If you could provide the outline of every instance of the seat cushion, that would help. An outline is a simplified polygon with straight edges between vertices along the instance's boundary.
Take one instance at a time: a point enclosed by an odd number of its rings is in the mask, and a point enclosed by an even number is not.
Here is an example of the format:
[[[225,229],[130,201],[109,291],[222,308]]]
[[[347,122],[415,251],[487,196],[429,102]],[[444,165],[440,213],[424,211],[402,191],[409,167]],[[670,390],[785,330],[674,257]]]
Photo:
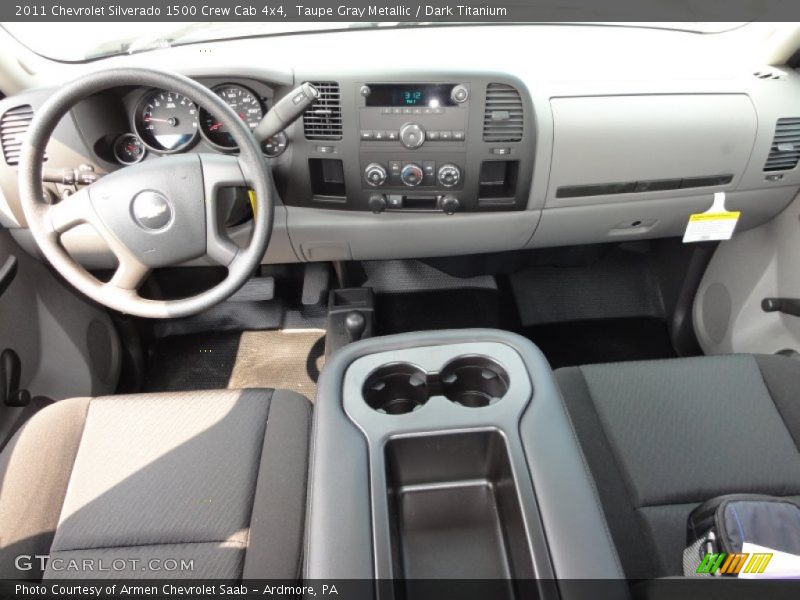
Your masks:
[[[32,530],[16,532],[14,540],[0,539],[0,568],[11,577],[36,576],[42,572],[17,573],[12,563],[18,543],[38,537],[38,554],[50,554],[44,577],[179,577],[212,578],[268,577],[291,579],[298,577],[302,541],[311,404],[296,393],[254,389],[117,396],[62,402],[41,412],[23,428],[2,455],[3,484],[0,496],[0,532],[12,521]],[[16,473],[17,480],[26,479],[19,471],[59,451],[63,457],[58,465],[41,467],[39,492],[50,499],[27,511],[20,509],[20,491],[6,485],[6,476]],[[112,571],[87,571],[68,568],[74,558],[80,563],[114,565]],[[69,415],[69,434],[47,419],[55,409]]]
[[[800,389],[800,363],[787,357],[735,355],[573,367],[559,370],[555,373],[583,450],[595,478],[606,516],[628,578],[645,578],[681,574],[686,521],[692,509],[707,499],[723,494],[752,492],[784,496],[800,496],[800,414],[794,390]]]

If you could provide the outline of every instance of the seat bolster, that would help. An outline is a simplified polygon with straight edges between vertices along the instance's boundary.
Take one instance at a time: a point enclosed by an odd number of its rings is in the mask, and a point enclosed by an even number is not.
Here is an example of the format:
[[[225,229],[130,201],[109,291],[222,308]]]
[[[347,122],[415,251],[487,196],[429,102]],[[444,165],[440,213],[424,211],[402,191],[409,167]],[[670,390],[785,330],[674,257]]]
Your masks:
[[[30,570],[18,570],[15,564],[17,556],[24,555],[47,555],[50,550],[85,423],[91,398],[76,398],[61,401],[34,415],[16,434],[0,454],[0,579],[41,579],[43,574],[39,560],[32,560]]]
[[[800,390],[800,362],[796,359],[778,355],[756,355],[755,359],[768,391],[796,446],[800,451],[800,403],[798,399],[798,390]]]
[[[262,449],[250,523],[248,545],[246,550],[243,571],[243,578],[294,580],[299,577],[302,558],[311,417],[311,404],[305,397],[290,391],[276,390],[272,397]]]

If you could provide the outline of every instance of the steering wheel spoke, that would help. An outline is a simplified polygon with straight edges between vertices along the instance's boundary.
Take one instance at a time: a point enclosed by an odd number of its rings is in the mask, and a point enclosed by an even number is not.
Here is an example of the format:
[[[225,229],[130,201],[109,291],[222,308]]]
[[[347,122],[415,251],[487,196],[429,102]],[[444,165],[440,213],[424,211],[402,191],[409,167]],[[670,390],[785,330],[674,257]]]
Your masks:
[[[222,266],[229,267],[239,254],[240,248],[225,234],[225,225],[222,221],[217,199],[220,189],[227,187],[250,187],[244,175],[244,170],[239,158],[234,156],[205,154],[201,156],[206,206],[207,242],[207,255],[213,260]]]
[[[136,291],[141,285],[150,273],[150,269],[132,256],[128,256],[124,258],[118,256],[119,264],[109,284],[120,289],[127,290]]]
[[[53,232],[60,235],[82,224],[87,223],[94,224],[96,215],[93,209],[87,188],[81,188],[77,192],[65,197],[59,202],[50,206],[47,211],[46,218]]]

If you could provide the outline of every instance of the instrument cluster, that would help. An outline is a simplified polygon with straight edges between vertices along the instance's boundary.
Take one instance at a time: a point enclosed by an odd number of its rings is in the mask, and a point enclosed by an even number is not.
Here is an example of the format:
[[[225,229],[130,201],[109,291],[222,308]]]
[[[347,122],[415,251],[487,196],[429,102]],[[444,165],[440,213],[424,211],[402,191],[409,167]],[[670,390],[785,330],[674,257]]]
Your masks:
[[[197,105],[182,94],[168,90],[150,89],[141,94],[134,106],[130,121],[133,131],[124,133],[116,138],[113,148],[114,157],[120,164],[128,165],[140,162],[149,153],[160,155],[182,152],[194,146],[201,138],[209,147],[222,152],[237,152],[237,146],[229,131],[213,114]],[[238,83],[223,83],[212,87],[213,91],[229,105],[253,131],[268,110],[267,100],[248,87]],[[277,157],[285,151],[288,141],[285,134],[281,132],[263,144],[264,154],[269,157]]]

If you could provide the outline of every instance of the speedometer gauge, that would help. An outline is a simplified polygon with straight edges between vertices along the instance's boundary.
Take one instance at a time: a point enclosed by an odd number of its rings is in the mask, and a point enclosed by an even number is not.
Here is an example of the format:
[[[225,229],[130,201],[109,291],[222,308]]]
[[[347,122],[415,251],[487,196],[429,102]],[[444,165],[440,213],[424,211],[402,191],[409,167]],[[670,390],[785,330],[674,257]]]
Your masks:
[[[224,84],[217,87],[212,90],[229,105],[233,110],[249,127],[252,132],[264,116],[264,112],[260,101],[254,93],[241,85],[233,84]],[[213,115],[202,108],[200,114],[201,131],[208,142],[217,147],[227,150],[235,149],[237,145],[227,127]]]
[[[154,90],[145,95],[140,102],[137,109],[134,121],[136,132],[144,143],[151,149],[157,152],[166,153],[176,152],[186,147],[197,137],[197,107],[193,102],[181,94],[168,91]]]

